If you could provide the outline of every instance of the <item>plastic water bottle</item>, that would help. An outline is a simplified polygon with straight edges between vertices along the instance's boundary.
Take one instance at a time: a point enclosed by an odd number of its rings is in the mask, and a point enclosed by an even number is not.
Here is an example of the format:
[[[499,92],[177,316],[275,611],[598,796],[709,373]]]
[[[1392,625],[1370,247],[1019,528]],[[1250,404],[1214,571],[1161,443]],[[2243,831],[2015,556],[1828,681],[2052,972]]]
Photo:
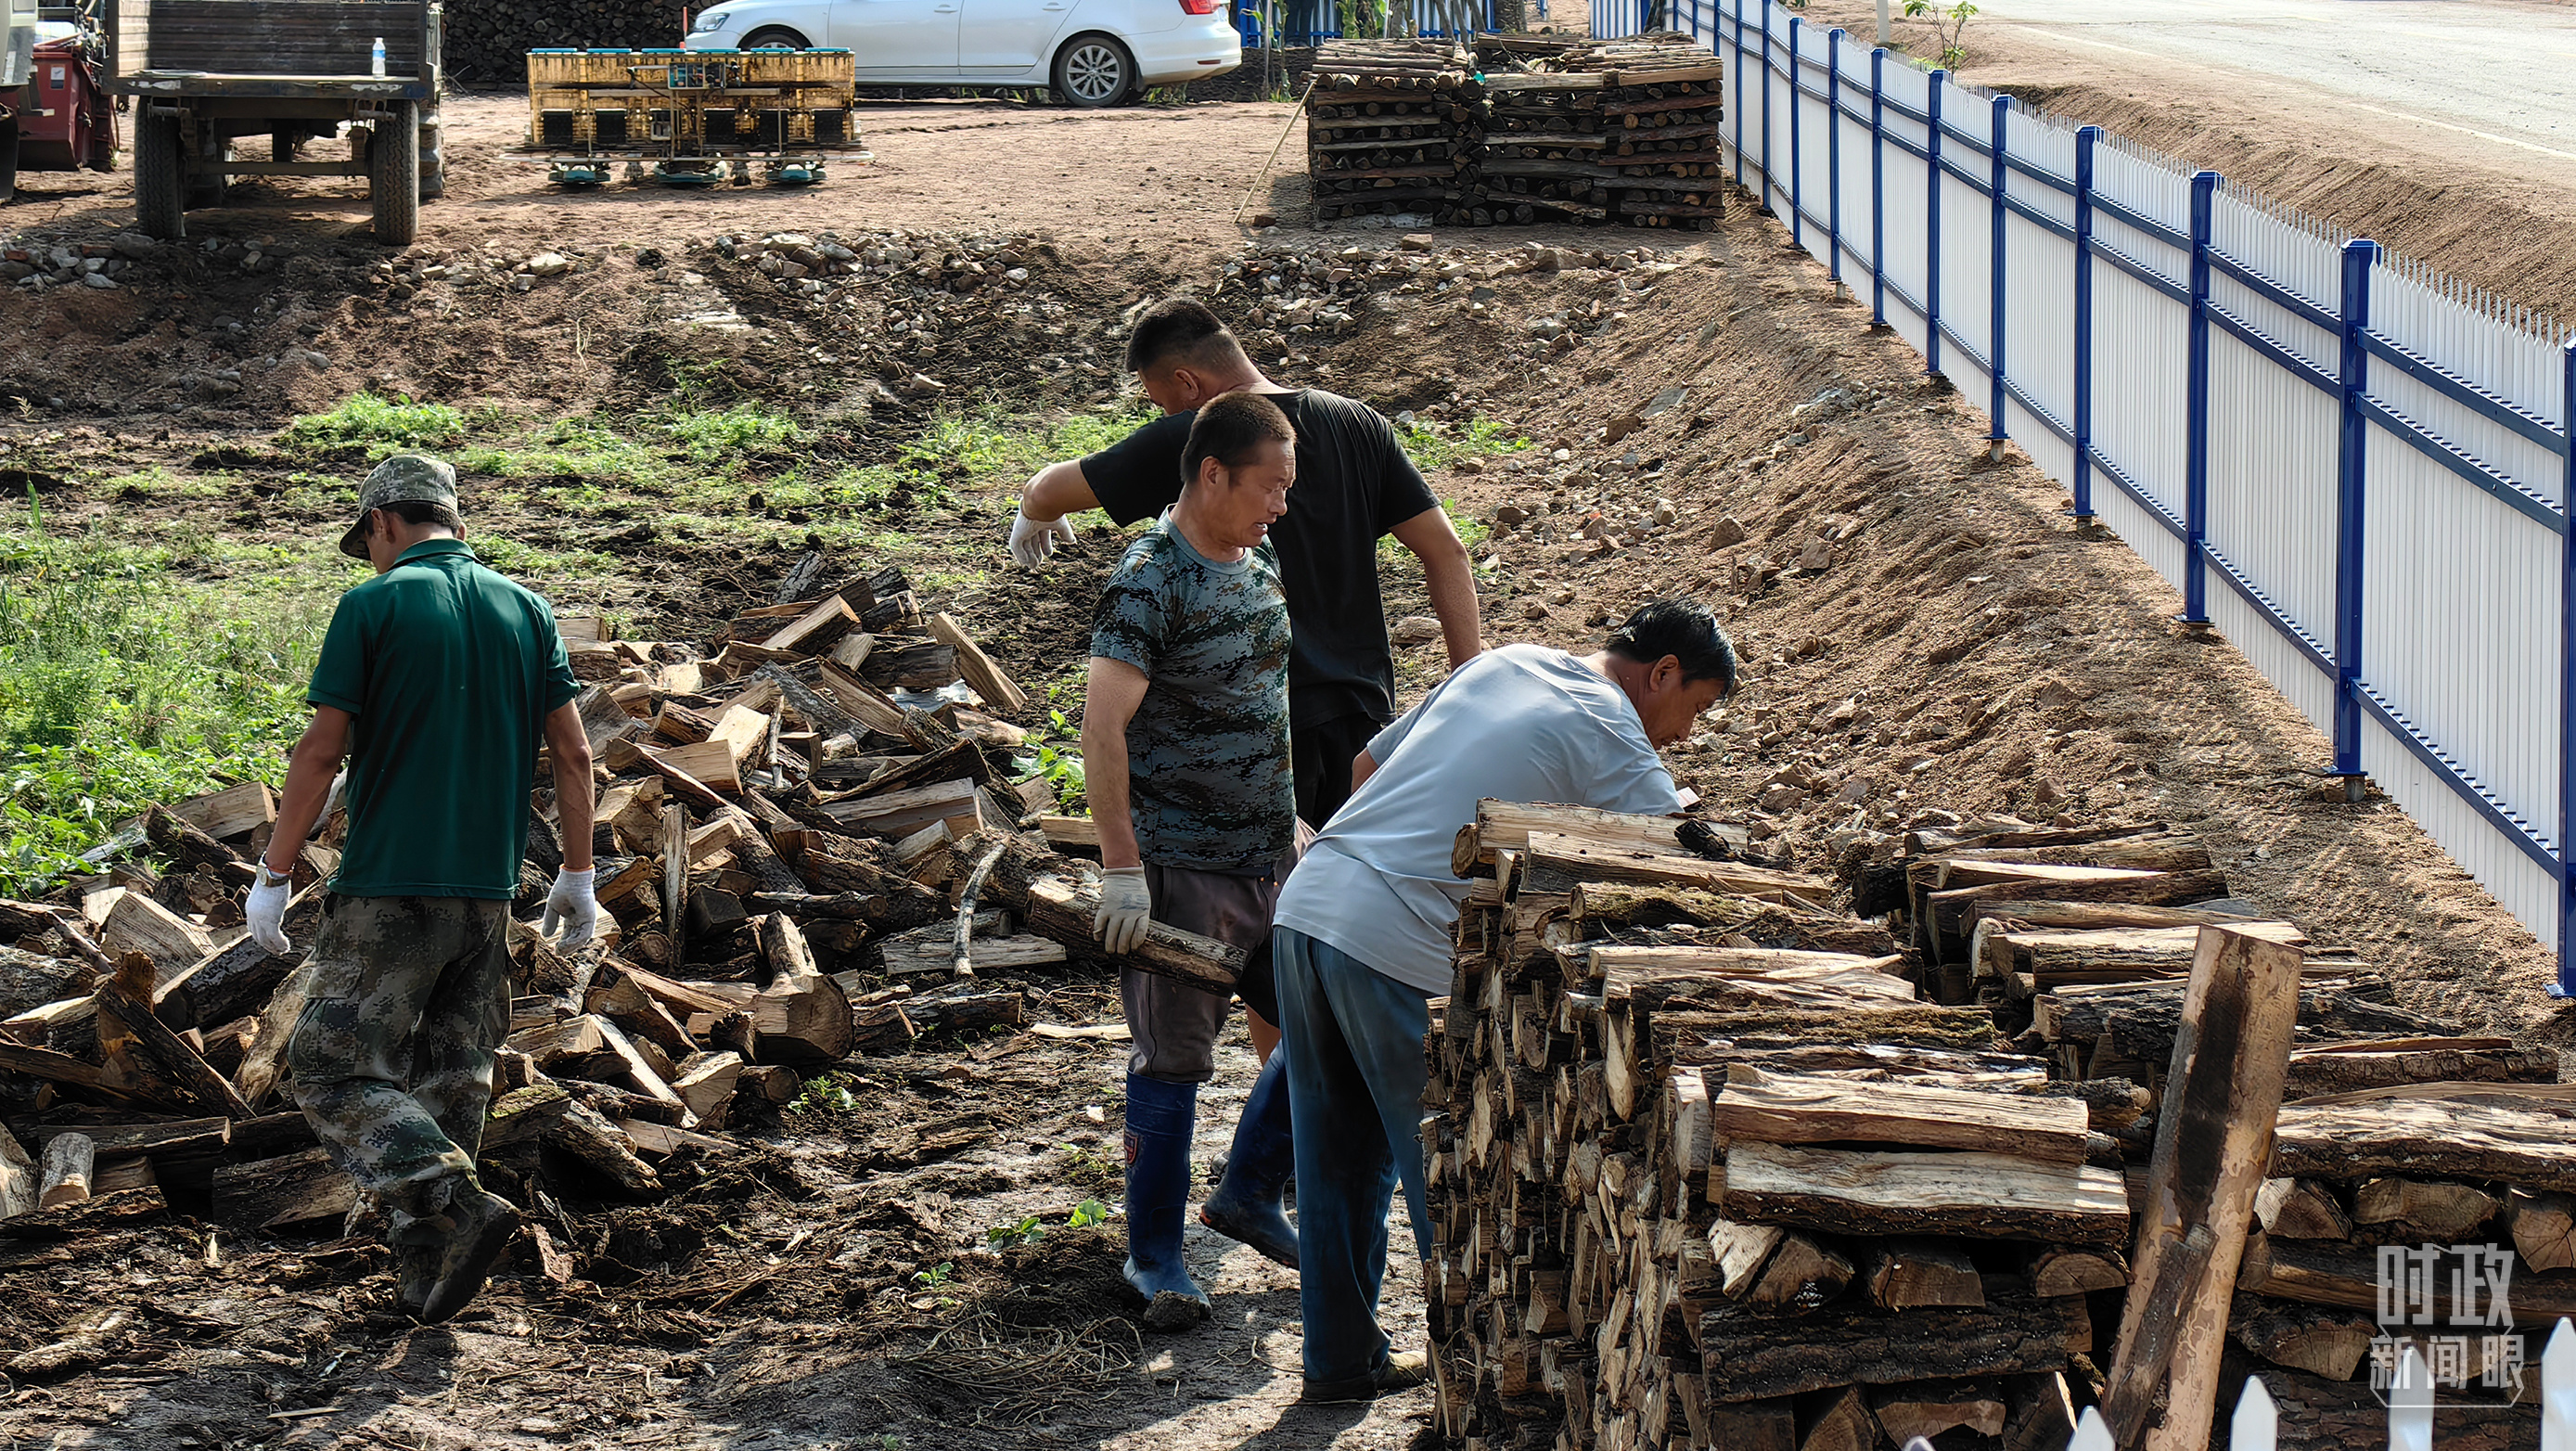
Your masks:
[[[374,39],[372,53],[372,74],[377,77],[387,76],[387,53],[384,39],[380,36]]]

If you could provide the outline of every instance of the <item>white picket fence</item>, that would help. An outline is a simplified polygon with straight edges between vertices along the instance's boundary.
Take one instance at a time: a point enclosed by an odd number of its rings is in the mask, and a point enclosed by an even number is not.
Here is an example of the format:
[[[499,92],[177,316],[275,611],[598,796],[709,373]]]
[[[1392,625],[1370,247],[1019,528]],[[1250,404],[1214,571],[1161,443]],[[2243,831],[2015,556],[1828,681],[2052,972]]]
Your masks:
[[[2576,891],[2566,861],[2576,830],[2576,605],[2576,533],[2568,527],[2576,395],[2576,334],[2091,126],[2053,117],[1807,22],[1779,0],[1595,0],[1594,34],[1629,35],[1653,19],[1703,38],[1729,66],[1724,129],[1736,176],[1829,271],[1986,411],[1997,448],[2009,437],[2070,491],[2074,512],[2112,528],[2184,595],[2183,619],[2219,629],[2332,741],[2321,774],[2375,780],[2559,957],[2559,994],[2576,989]]]
[[[2536,1376],[2541,1417],[2540,1451],[2576,1451],[2576,1326],[2561,1318],[2549,1338]],[[2425,1364],[2411,1345],[2405,1348],[2388,1390],[2388,1451],[2431,1451],[2434,1445],[2435,1385]],[[2230,1451],[2276,1451],[2278,1415],[2271,1395],[2258,1376],[2248,1380],[2231,1421]],[[2116,1451],[2114,1441],[2097,1410],[2086,1409],[2067,1451]]]

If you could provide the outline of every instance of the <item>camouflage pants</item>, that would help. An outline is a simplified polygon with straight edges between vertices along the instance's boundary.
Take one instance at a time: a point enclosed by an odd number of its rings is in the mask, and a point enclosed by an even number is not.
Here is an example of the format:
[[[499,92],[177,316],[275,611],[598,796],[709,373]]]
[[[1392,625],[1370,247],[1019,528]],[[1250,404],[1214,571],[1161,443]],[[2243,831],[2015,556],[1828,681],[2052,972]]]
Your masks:
[[[285,1054],[297,1103],[338,1165],[385,1203],[397,1244],[437,1240],[450,1193],[474,1180],[474,1162],[491,1094],[495,1051],[506,1035],[509,1009],[508,901],[446,897],[354,897],[329,895],[308,971],[310,986]]]

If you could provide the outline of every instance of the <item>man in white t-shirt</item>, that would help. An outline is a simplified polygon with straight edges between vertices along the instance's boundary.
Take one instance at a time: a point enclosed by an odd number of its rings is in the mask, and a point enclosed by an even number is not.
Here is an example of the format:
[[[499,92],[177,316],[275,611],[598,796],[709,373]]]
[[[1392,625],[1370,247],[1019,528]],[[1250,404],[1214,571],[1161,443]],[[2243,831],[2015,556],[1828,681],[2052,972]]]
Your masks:
[[[1432,1250],[1423,1199],[1424,1157],[1417,1135],[1426,1076],[1427,999],[1449,990],[1454,927],[1469,886],[1450,872],[1452,842],[1483,799],[1571,804],[1638,814],[1677,813],[1682,803],[1656,748],[1685,738],[1696,718],[1735,687],[1735,651],[1710,611],[1695,602],[1661,600],[1635,613],[1590,657],[1527,644],[1509,645],[1469,661],[1371,741],[1355,762],[1356,789],[1291,875],[1274,912],[1273,953],[1293,1120],[1301,1125],[1383,1125],[1383,1134],[1298,1133],[1295,1148],[1306,1400],[1351,1402],[1420,1383],[1426,1370],[1422,1352],[1394,1353],[1374,1314],[1387,1254],[1386,1217],[1395,1183],[1403,1183],[1421,1256]]]

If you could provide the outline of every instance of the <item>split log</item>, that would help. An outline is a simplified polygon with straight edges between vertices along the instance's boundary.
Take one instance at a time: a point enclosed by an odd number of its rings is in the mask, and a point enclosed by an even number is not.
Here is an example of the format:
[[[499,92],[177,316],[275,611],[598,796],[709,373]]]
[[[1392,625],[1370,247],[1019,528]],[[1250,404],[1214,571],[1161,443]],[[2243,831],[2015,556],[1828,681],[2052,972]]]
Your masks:
[[[479,1147],[479,1156],[539,1141],[551,1123],[566,1114],[574,1104],[568,1092],[558,1084],[543,1079],[499,1096],[490,1103]]]
[[[77,1132],[91,1140],[98,1155],[108,1158],[142,1153],[157,1158],[195,1158],[222,1152],[229,1144],[231,1123],[222,1117],[138,1122],[107,1122],[70,1125],[35,1125],[32,1131],[41,1143],[49,1146],[56,1137]]]
[[[1848,1258],[1801,1233],[1784,1233],[1768,1264],[1745,1297],[1747,1304],[1772,1311],[1788,1319],[1819,1309],[1839,1296],[1855,1276],[1855,1268]]]
[[[1026,890],[1026,916],[1030,930],[1065,946],[1075,961],[1108,962],[1166,977],[1214,993],[1230,995],[1246,961],[1242,949],[1159,922],[1149,924],[1144,942],[1123,957],[1111,957],[1100,950],[1092,927],[1101,902],[1097,885],[1050,879],[1031,883]]]
[[[1862,1393],[1855,1387],[1846,1387],[1827,1393],[1805,1424],[1797,1445],[1799,1451],[1876,1451],[1880,1434]]]
[[[1953,1430],[1967,1429],[1982,1437],[1998,1437],[2005,1426],[2006,1407],[1997,1388],[1981,1386],[1922,1386],[1905,1387],[1873,1393],[1869,1398],[1874,1415],[1890,1439],[1901,1446],[1916,1437],[1928,1440]]]
[[[55,1136],[45,1147],[36,1208],[48,1211],[88,1200],[97,1146],[90,1136],[77,1132],[65,1132]]]
[[[2537,1272],[2576,1267],[2576,1199],[2564,1194],[2536,1192],[2516,1186],[2508,1190],[2507,1203],[2513,1240],[2526,1268]]]
[[[961,778],[828,804],[821,808],[822,814],[844,830],[887,836],[900,836],[934,822],[947,822],[954,833],[961,837],[982,829],[976,783],[970,778]]]
[[[14,1134],[0,1127],[0,1221],[28,1213],[39,1207],[42,1171]]]
[[[671,1084],[672,1089],[696,1117],[702,1129],[715,1129],[724,1124],[746,1065],[740,1054],[730,1051],[717,1051],[702,1054],[679,1066],[680,1074]]]
[[[1683,818],[1629,814],[1577,806],[1505,802],[1489,798],[1479,802],[1475,821],[1460,831],[1452,855],[1453,874],[1463,878],[1495,867],[1499,851],[1527,849],[1533,832],[1553,835],[1565,842],[1604,851],[1656,855],[1697,855],[1680,841],[1686,822]],[[1750,839],[1742,827],[1727,823],[1693,822],[1736,851],[1747,847]]]
[[[356,1182],[333,1164],[326,1150],[319,1148],[252,1163],[220,1166],[213,1175],[213,1217],[222,1222],[256,1228],[274,1228],[291,1224],[343,1218],[357,1202]]]
[[[103,1062],[111,1084],[125,1094],[163,1104],[182,1113],[217,1113],[247,1119],[254,1111],[245,1096],[206,1063],[194,1048],[155,1016],[151,1003],[151,968],[148,960],[135,953],[121,967],[115,979],[100,984],[95,995]]]
[[[723,1042],[752,1063],[815,1066],[837,1062],[848,1054],[856,1037],[850,1000],[838,985],[818,970],[801,930],[785,913],[773,913],[762,920],[758,940],[772,968],[771,982],[747,1005]]]
[[[2342,1314],[2239,1294],[2229,1316],[2229,1334],[2244,1349],[2268,1361],[2337,1381],[2352,1379],[2379,1329],[2367,1315]]]
[[[2264,1232],[2279,1238],[2344,1240],[2352,1235],[2353,1223],[2330,1187],[2312,1179],[2268,1178],[2256,1193],[2255,1215]]]
[[[2059,1246],[2040,1251],[2032,1260],[2029,1276],[2033,1292],[2044,1298],[2060,1298],[2125,1287],[2130,1283],[2130,1272],[2123,1257],[2110,1249],[2082,1250]]]
[[[116,901],[100,931],[99,945],[114,957],[135,951],[150,957],[166,975],[176,975],[185,965],[194,963],[213,952],[212,935],[138,891],[128,891]]]
[[[2064,1451],[2076,1429],[2076,1412],[2063,1374],[2050,1374],[2009,1377],[2004,1382],[2009,1424],[2002,1445],[2004,1451]]]
[[[2079,1164],[2055,1163],[1988,1153],[1909,1153],[1811,1149],[1745,1142],[1728,1153],[1721,1208],[1730,1219],[1771,1222],[1834,1233],[1869,1235],[1945,1234],[2089,1244],[2120,1242],[2130,1230],[2127,1196],[2120,1174]]]
[[[151,998],[156,1015],[173,1029],[201,1028],[223,1023],[259,1011],[301,959],[301,949],[273,955],[248,935],[165,976]],[[309,945],[317,928],[324,888],[317,882],[298,891],[289,902],[284,923],[291,939]]]
[[[948,613],[934,613],[927,618],[933,639],[954,648],[956,667],[968,684],[988,703],[1005,715],[1016,715],[1027,706],[1027,696]]]
[[[1884,1309],[1903,1310],[1934,1306],[1982,1307],[1985,1303],[1983,1282],[1974,1264],[1960,1247],[1932,1240],[1898,1238],[1875,1247],[1865,1281],[1870,1301]]]
[[[2135,1443],[2157,1399],[2167,1400],[2166,1414],[2144,1443],[2155,1451],[2203,1447],[2213,1419],[2228,1300],[2222,1289],[2235,1281],[2286,1077],[2299,995],[2301,950],[2224,928],[2203,927],[2186,998],[2150,1173],[2150,1201],[2139,1227],[2133,1283],[2104,1400],[2105,1417],[2120,1445]]]
[[[2373,1175],[2459,1179],[2515,1184],[2537,1190],[2576,1192],[2576,1162],[2565,1150],[2571,1135],[2576,1135],[2576,1104],[2517,1094],[2497,1101],[2389,1098],[2353,1103],[2302,1103],[2282,1107],[2273,1146],[2272,1174],[2288,1176],[2351,1178]]]
[[[2027,1159],[2076,1164],[2085,1158],[2088,1129],[2085,1105],[2070,1099],[2033,1098],[1906,1083],[1855,1083],[1833,1079],[1757,1074],[1748,1083],[1733,1073],[1712,1104],[1712,1125],[1720,1145],[1746,1140],[1778,1144],[1879,1143],[1978,1151]]]
[[[263,782],[252,782],[189,799],[169,808],[170,813],[203,832],[208,838],[220,841],[247,835],[275,822],[276,794]]]
[[[1697,857],[1604,849],[1558,833],[1533,831],[1522,859],[1523,891],[1542,893],[1569,893],[1579,884],[1598,882],[1666,884],[1751,895],[1773,894],[1810,902],[1829,900],[1832,884],[1819,877]]]
[[[1893,1385],[1916,1381],[2053,1371],[2065,1365],[2064,1321],[2029,1298],[2005,1298],[1982,1309],[1936,1308],[1895,1312],[1834,1307],[1789,1323],[1748,1307],[1724,1305],[1704,1314],[1699,1346],[1713,1400],[1732,1401],[1801,1394],[1856,1385]]]
[[[2399,1225],[2421,1232],[2420,1238],[2452,1243],[2463,1242],[2494,1218],[2504,1205],[2495,1196],[2465,1184],[2382,1177],[2361,1181],[2355,1188],[2352,1221],[2361,1225]]]
[[[568,1100],[561,1114],[550,1119],[541,1129],[545,1140],[566,1151],[619,1190],[638,1199],[658,1198],[663,1187],[657,1173],[637,1156],[635,1143],[622,1129],[585,1104]]]

